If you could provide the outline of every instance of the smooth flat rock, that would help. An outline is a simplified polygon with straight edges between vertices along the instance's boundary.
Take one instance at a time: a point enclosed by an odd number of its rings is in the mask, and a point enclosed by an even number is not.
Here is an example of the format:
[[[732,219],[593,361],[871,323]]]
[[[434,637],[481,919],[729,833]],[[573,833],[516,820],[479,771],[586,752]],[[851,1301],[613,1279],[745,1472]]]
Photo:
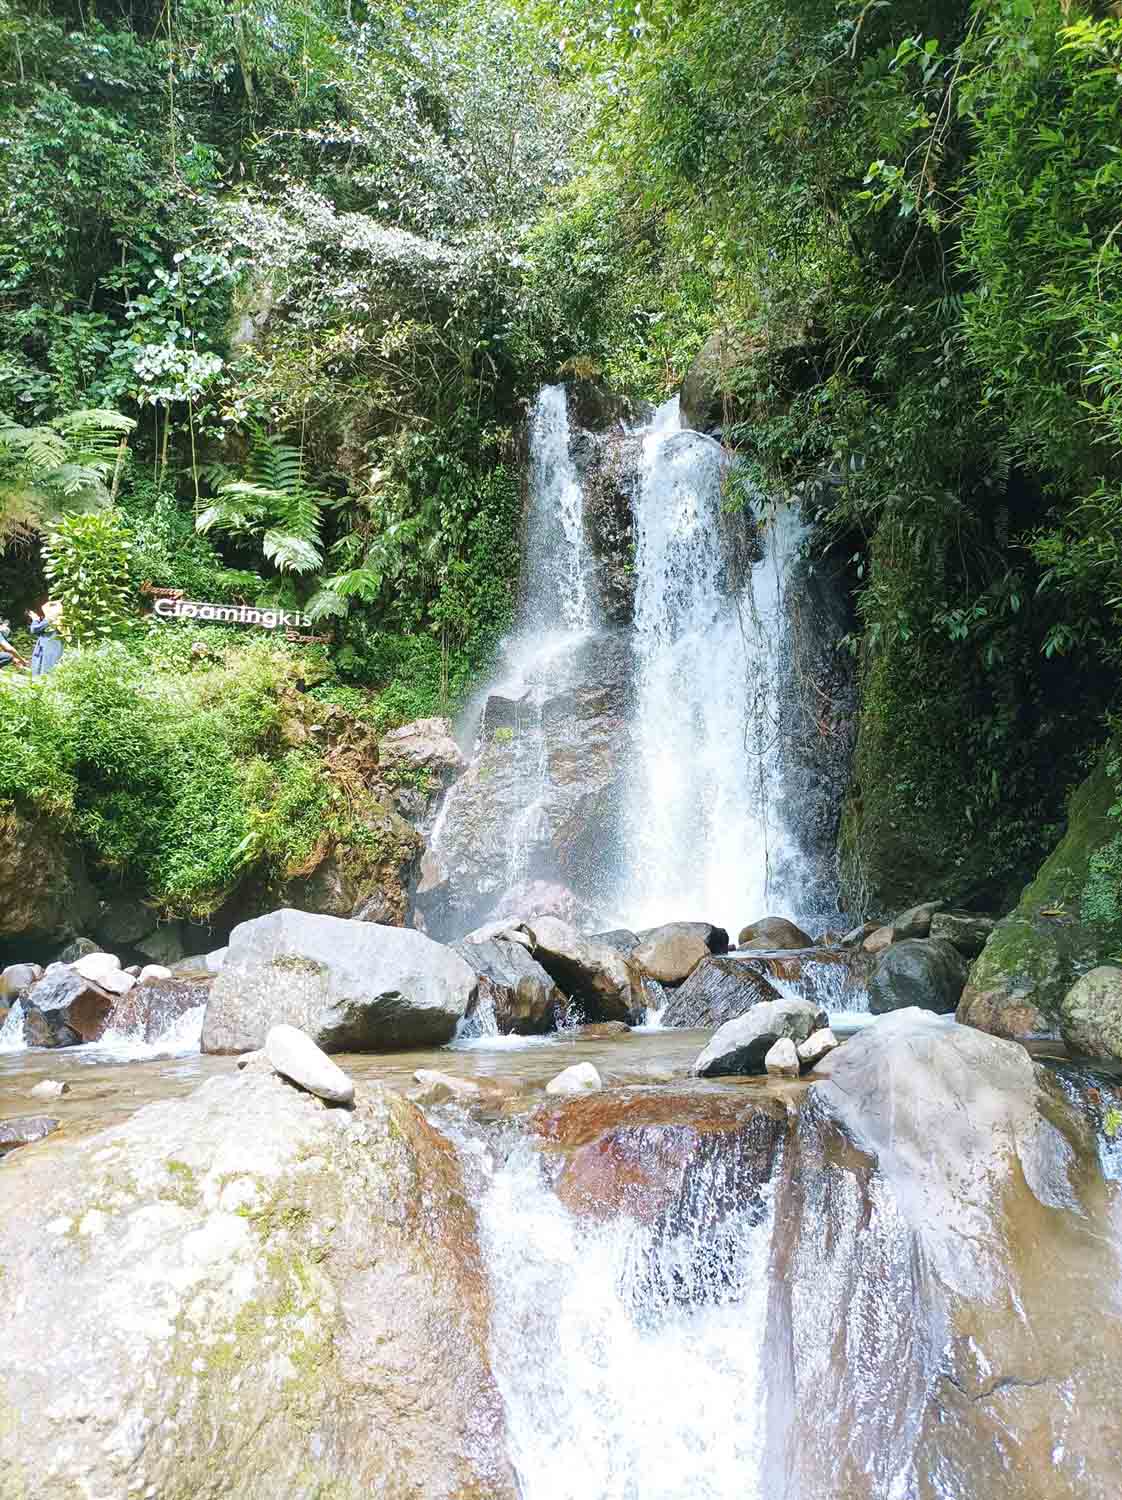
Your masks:
[[[211,990],[202,1035],[203,1052],[242,1053],[262,1046],[269,1028],[280,1023],[297,1026],[325,1051],[379,1051],[442,1045],[449,1040],[477,993],[477,976],[459,955],[413,930],[283,909],[237,926],[232,934],[227,959]]]
[[[310,1093],[331,1103],[352,1104],[355,1092],[354,1081],[304,1033],[291,1025],[281,1024],[271,1028],[266,1036],[264,1052],[275,1070]]]
[[[765,1057],[777,1041],[786,1037],[796,1046],[828,1023],[826,1012],[804,1001],[780,999],[758,1004],[745,1014],[720,1027],[695,1062],[693,1071],[700,1076],[723,1076],[764,1072]]]

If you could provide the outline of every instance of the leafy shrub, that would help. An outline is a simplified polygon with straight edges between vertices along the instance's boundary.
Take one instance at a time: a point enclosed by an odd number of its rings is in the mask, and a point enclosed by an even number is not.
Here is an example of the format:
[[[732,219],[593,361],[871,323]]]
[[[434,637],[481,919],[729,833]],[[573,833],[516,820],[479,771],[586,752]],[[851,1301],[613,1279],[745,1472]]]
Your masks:
[[[132,541],[118,513],[114,511],[97,511],[65,517],[50,531],[44,550],[45,568],[53,596],[64,608],[59,632],[72,644],[85,644],[118,633],[134,609]]]

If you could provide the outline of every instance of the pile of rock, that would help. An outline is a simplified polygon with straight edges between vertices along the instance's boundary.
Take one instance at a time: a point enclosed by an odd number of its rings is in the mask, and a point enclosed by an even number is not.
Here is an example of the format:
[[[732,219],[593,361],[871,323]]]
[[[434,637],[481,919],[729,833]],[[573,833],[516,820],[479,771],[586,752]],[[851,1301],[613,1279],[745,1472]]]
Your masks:
[[[774,1076],[797,1078],[802,1070],[813,1067],[839,1043],[829,1027],[827,1014],[807,1001],[778,998],[756,1004],[744,1014],[727,1022],[717,1030],[694,1064],[694,1072],[701,1077],[746,1075],[767,1073]]]
[[[90,944],[75,944],[74,956],[51,963],[45,970],[37,964],[14,964],[0,972],[0,997],[21,1007],[25,1042],[28,1046],[56,1048],[97,1041],[110,1029],[144,1034],[149,1041],[186,1010],[205,1002],[209,984],[177,982],[169,968],[159,964],[123,968],[119,956],[102,950],[85,951]]]

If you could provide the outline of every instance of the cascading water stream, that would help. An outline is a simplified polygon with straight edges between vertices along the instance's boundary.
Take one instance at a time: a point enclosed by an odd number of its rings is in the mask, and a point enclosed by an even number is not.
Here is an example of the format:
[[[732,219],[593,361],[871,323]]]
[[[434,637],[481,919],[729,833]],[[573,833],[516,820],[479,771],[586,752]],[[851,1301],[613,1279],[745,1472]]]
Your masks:
[[[697,913],[716,918],[736,932],[750,913],[763,914],[770,898],[789,913],[799,911],[798,891],[788,879],[794,851],[777,812],[780,771],[779,717],[786,572],[802,541],[803,529],[793,508],[780,508],[763,529],[763,555],[743,583],[731,577],[721,510],[731,457],[715,440],[680,428],[677,397],[660,408],[644,437],[641,485],[637,510],[635,641],[638,687],[634,732],[637,760],[629,797],[627,873],[617,902],[621,914],[636,930]]]
[[[494,1290],[493,1361],[507,1416],[511,1455],[528,1500],[762,1500],[763,1348],[767,1301],[767,1266],[772,1222],[769,1190],[734,1207],[727,1204],[727,1163],[717,1159],[695,1184],[689,1207],[670,1231],[623,1214],[603,1222],[579,1219],[562,1205],[547,1182],[538,1150],[524,1140],[495,1168],[485,1161],[479,1217],[483,1250]]]

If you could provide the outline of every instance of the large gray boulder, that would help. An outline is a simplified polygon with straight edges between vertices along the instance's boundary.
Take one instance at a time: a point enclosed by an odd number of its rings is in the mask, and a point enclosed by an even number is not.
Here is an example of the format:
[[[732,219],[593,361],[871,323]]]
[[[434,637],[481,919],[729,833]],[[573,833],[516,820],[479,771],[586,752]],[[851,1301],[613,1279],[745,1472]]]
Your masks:
[[[939,939],[912,939],[894,944],[884,951],[868,983],[869,1007],[873,1013],[881,1014],[908,1007],[917,1007],[937,1013],[951,1013],[958,1006],[967,977],[967,968],[959,952],[949,943]]]
[[[25,1035],[28,1045],[50,1047],[68,1046],[98,1040],[105,1030],[118,996],[64,964],[55,963],[49,966],[42,977],[26,992],[23,1003]]]
[[[451,946],[478,975],[478,996],[474,1009],[491,1006],[499,1033],[525,1035],[543,1034],[555,1029],[565,1010],[565,996],[543,967],[520,942],[494,939],[480,942],[467,940]]]
[[[460,956],[415,931],[283,909],[240,925],[232,933],[226,960],[211,989],[201,1040],[203,1052],[238,1053],[260,1049],[271,1026],[284,1023],[302,1028],[325,1051],[377,1051],[441,1045],[451,1038],[477,992],[476,975]]]
[[[1114,965],[1100,965],[1083,975],[1065,994],[1060,1005],[1060,1028],[1064,1042],[1072,1052],[1081,1055],[1122,1059],[1122,968]]]
[[[725,1023],[716,1033],[696,1060],[693,1072],[704,1077],[764,1073],[766,1055],[780,1039],[789,1039],[796,1047],[807,1040],[814,1032],[829,1025],[826,1012],[803,1000],[780,999],[755,1005],[747,1014]]]
[[[1117,1354],[1122,1326],[1117,1295],[1117,1226],[1091,1134],[1023,1048],[921,1010],[897,1012],[851,1038],[821,1061],[775,1190],[769,1314],[769,1429],[765,1471],[776,1476],[776,1494],[830,1500],[896,1495],[926,1500],[1110,1500],[1118,1489]]]
[[[780,993],[753,965],[732,955],[724,956],[714,955],[704,959],[681,986],[672,992],[662,1014],[662,1025],[676,1027],[708,1027],[717,1026],[744,1014],[757,1004],[781,999]]]
[[[533,917],[528,922],[534,938],[534,956],[570,999],[576,1002],[588,1021],[632,1021],[645,1011],[647,1003],[640,977],[629,960],[614,947],[582,935],[566,923],[551,917]]]
[[[489,1291],[456,1152],[402,1096],[380,1088],[360,1088],[353,1111],[327,1105],[263,1069],[210,1080],[188,1098],[151,1105],[100,1136],[14,1154],[0,1172],[0,1414],[0,1494],[7,1500],[68,1500],[72,1497],[252,1500],[363,1496],[514,1499],[515,1487],[506,1458],[503,1413],[488,1359]]]
[[[702,961],[714,953],[725,953],[728,949],[728,934],[726,930],[704,922],[676,922],[645,931],[630,956],[642,971],[660,984],[674,986],[684,981]]]

